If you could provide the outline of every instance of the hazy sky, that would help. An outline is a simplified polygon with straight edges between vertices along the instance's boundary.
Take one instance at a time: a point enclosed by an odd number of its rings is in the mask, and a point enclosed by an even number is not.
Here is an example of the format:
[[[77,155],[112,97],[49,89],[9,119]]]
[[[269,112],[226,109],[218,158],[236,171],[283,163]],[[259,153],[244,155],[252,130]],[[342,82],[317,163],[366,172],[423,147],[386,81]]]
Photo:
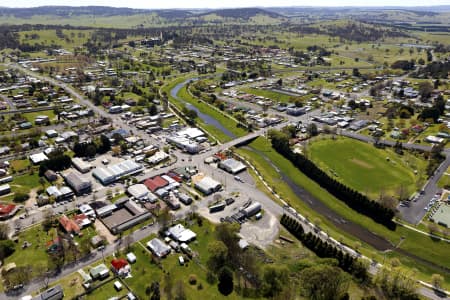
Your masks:
[[[425,1],[421,0],[367,0],[363,1],[359,0],[316,0],[312,1],[300,0],[224,0],[219,1],[215,0],[167,0],[163,1],[159,0],[130,0],[126,1],[122,0],[63,0],[7,0],[2,2],[0,6],[19,7],[29,7],[49,5],[82,6],[90,5],[122,7],[143,8],[153,9],[154,8],[209,8],[232,7],[274,6],[366,6],[419,6],[442,5],[450,5],[450,0],[429,0]]]

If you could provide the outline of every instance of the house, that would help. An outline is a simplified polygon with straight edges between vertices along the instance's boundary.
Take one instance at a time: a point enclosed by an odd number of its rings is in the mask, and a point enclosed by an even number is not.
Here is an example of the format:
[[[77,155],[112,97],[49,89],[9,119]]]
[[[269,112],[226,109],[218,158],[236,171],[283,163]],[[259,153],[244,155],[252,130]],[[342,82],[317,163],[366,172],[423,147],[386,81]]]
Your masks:
[[[16,214],[19,208],[15,205],[14,204],[10,204],[0,203],[0,220],[5,220],[9,218],[10,218]],[[1,189],[1,185],[0,187]]]
[[[105,241],[104,240],[101,236],[97,235],[93,237],[92,237],[90,241],[91,245],[95,248],[96,248],[104,244]]]
[[[127,260],[123,258],[119,258],[117,259],[113,259],[111,262],[111,268],[114,273],[120,276],[126,276],[130,273],[131,269],[129,264]]]
[[[164,242],[157,238],[154,238],[148,242],[147,243],[147,247],[151,250],[153,254],[160,258],[162,258],[166,256],[171,252],[171,248],[164,243]]]
[[[90,271],[89,271],[91,276],[94,280],[98,279],[102,279],[108,277],[109,275],[109,271],[107,267],[103,264],[101,264],[97,266],[90,269]]]
[[[78,224],[73,220],[69,219],[66,215],[62,215],[59,220],[59,222],[62,228],[68,233],[76,234],[77,235],[81,235],[81,230]]]
[[[92,222],[91,221],[85,214],[81,214],[73,216],[73,220],[77,223],[80,228],[82,229],[91,225]]]

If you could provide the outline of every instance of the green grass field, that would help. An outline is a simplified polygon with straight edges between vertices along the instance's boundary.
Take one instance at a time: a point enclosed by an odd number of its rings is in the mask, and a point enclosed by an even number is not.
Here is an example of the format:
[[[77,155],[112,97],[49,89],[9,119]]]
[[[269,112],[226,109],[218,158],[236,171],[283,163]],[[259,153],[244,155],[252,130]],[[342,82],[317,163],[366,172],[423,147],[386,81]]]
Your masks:
[[[415,192],[417,188],[416,184],[420,179],[420,175],[426,166],[426,162],[408,153],[401,156],[390,149],[380,149],[376,148],[372,145],[347,138],[339,138],[335,140],[329,139],[316,140],[309,145],[307,152],[312,160],[331,176],[349,186],[375,199],[383,192],[392,195],[397,195],[400,188],[407,189],[408,195]],[[413,174],[415,170],[418,170],[418,175]]]
[[[295,97],[285,94],[277,92],[270,90],[261,89],[249,88],[245,88],[241,90],[247,93],[268,98],[274,101],[287,103],[294,102],[291,100],[295,98]]]

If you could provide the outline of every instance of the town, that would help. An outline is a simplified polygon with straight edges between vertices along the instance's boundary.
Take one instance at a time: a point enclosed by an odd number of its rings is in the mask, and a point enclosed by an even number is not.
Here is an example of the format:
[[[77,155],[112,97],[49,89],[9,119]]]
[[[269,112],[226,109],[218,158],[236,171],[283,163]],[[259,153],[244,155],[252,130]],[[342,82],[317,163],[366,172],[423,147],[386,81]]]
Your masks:
[[[37,8],[0,8],[0,31],[6,38],[0,42],[0,245],[1,268],[0,299],[247,299],[445,299],[450,293],[448,249],[450,218],[450,149],[446,147],[450,134],[450,65],[449,10],[423,12],[398,8],[406,17],[401,20],[387,8],[368,9],[364,18],[356,7],[345,12],[327,7],[328,14],[301,8],[252,8],[197,11],[145,10],[92,6],[102,24],[93,23],[82,7],[63,7],[45,12]],[[416,25],[432,23],[431,13],[440,21],[431,27]],[[68,16],[62,24],[58,14]]]

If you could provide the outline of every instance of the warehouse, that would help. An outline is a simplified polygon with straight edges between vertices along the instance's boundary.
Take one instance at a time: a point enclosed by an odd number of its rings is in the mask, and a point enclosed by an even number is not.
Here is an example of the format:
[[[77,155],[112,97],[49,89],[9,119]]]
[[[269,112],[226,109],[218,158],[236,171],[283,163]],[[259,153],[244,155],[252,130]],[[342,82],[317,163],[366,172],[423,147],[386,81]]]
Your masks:
[[[243,163],[232,158],[228,159],[226,159],[220,162],[219,161],[218,167],[234,175],[243,171],[246,170],[246,167]]]
[[[72,163],[76,169],[82,173],[86,173],[90,171],[93,167],[92,165],[82,160],[81,158],[76,157],[72,159]]]
[[[29,156],[29,158],[32,162],[35,165],[39,164],[44,161],[48,160],[48,157],[42,152],[34,154],[33,154]]]
[[[74,195],[74,193],[69,187],[65,186],[59,188],[56,186],[51,186],[46,189],[47,194],[54,197],[56,201],[66,200],[73,197]]]
[[[107,185],[125,176],[133,175],[142,171],[143,169],[141,165],[131,160],[126,160],[116,164],[110,166],[106,168],[96,168],[91,174],[100,181],[103,185]]]
[[[72,172],[64,176],[64,178],[67,184],[74,190],[76,195],[81,195],[86,194],[91,192],[92,186],[90,181],[75,173],[76,172]]]
[[[168,185],[170,183],[164,179],[160,176],[155,176],[155,177],[148,179],[144,182],[144,185],[152,192],[156,192],[157,190],[162,188]]]
[[[125,197],[115,202],[114,207],[113,205],[102,208],[97,210],[97,214],[101,219],[104,225],[109,229],[112,234],[117,234],[151,218],[151,213],[141,207],[137,204]]]
[[[158,198],[153,194],[151,193],[147,187],[143,184],[137,184],[130,186],[127,191],[130,195],[131,196],[138,200],[143,201],[148,201],[152,203],[156,202]]]
[[[200,145],[196,142],[188,138],[179,136],[170,136],[172,137],[167,137],[166,140],[167,142],[174,145],[178,148],[188,153],[195,154],[199,152],[200,150]]]
[[[203,177],[202,179],[195,183],[195,188],[196,188],[204,194],[207,195],[211,194],[220,190],[222,187],[221,183],[220,183],[213,179],[209,177]]]

